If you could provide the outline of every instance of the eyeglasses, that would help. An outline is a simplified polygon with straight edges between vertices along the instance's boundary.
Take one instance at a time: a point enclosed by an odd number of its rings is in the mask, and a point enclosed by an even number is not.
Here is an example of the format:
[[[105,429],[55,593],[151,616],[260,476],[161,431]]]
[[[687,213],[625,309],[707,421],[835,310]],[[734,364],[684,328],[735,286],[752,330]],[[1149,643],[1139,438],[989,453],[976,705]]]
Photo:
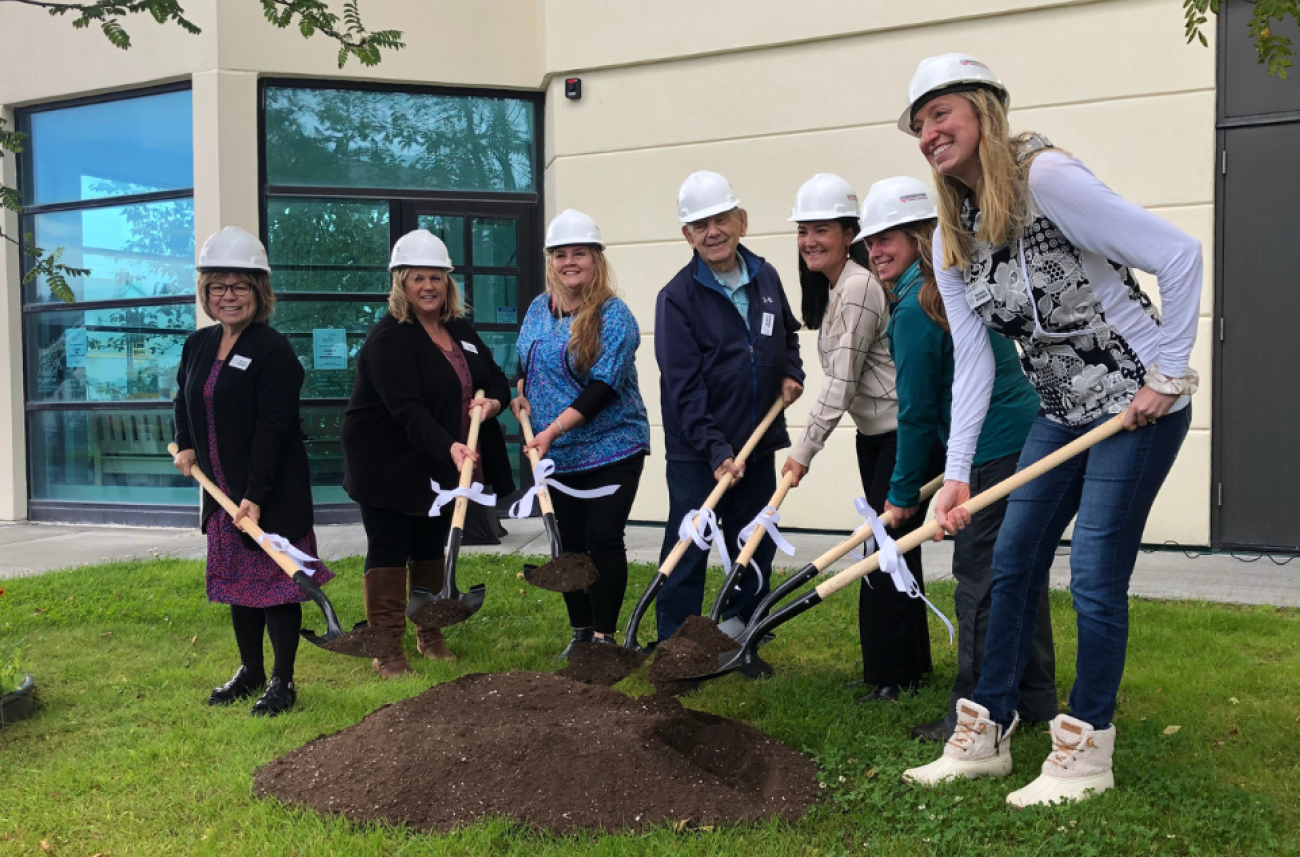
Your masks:
[[[247,296],[252,291],[252,286],[247,283],[236,283],[231,285],[223,284],[211,284],[208,288],[209,296],[222,297],[230,290],[237,297]]]

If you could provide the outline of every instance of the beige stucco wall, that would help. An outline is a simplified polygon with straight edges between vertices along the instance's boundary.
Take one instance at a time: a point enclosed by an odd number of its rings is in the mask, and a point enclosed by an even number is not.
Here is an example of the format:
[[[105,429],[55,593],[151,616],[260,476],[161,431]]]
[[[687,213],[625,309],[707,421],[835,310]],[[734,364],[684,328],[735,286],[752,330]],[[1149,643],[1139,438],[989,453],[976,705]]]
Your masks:
[[[713,169],[729,176],[750,213],[750,248],[774,261],[797,305],[793,232],[786,220],[795,190],[813,172],[838,172],[864,195],[871,182],[898,173],[927,176],[915,143],[892,127],[917,61],[953,49],[976,54],[993,66],[1012,89],[1014,127],[1039,130],[1085,160],[1106,183],[1200,238],[1207,254],[1202,332],[1193,360],[1204,379],[1191,435],[1153,516],[1146,539],[1204,545],[1209,539],[1210,328],[1214,144],[1214,51],[1183,43],[1180,8],[1167,0],[940,0],[923,4],[876,0],[826,0],[815,11],[779,0],[667,0],[649,5],[602,0],[371,0],[360,7],[369,28],[403,28],[407,46],[370,70],[353,61],[339,72],[332,43],[269,27],[254,0],[191,0],[186,10],[205,30],[197,37],[146,20],[130,21],[134,50],[114,50],[97,31],[81,31],[29,8],[0,3],[0,31],[20,33],[0,56],[0,109],[190,78],[194,88],[196,234],[200,240],[221,225],[258,226],[256,78],[267,75],[547,90],[544,190],[547,216],[567,206],[589,211],[602,225],[622,288],[644,330],[638,370],[662,454],[653,323],[653,295],[689,257],[674,216],[675,188],[692,170]],[[0,256],[0,520],[26,512],[17,254],[6,246]],[[790,526],[847,527],[857,485],[851,426],[841,426],[783,511]],[[661,521],[667,510],[660,456],[649,467],[633,517]],[[794,432],[801,431],[809,402],[820,383],[811,333],[801,335],[812,392],[790,412]],[[561,80],[571,73],[584,77],[584,99],[565,101]]]
[[[1179,9],[1163,0],[1118,0],[1096,3],[831,3],[812,17],[797,6],[777,2],[622,4],[615,13],[595,0],[547,3],[547,56],[553,75],[548,96],[547,213],[574,206],[594,215],[602,227],[622,290],[643,328],[638,367],[660,452],[658,379],[653,353],[655,293],[690,257],[674,215],[677,184],[692,171],[711,168],[728,176],[750,215],[748,246],[777,265],[793,305],[798,306],[795,245],[787,218],[797,187],[816,171],[841,173],[864,195],[872,182],[899,173],[929,178],[914,141],[894,128],[915,64],[926,56],[960,49],[988,62],[1011,88],[1014,128],[1039,130],[1086,161],[1115,190],[1166,217],[1203,241],[1207,273],[1201,337],[1192,362],[1209,376],[1214,144],[1214,52],[1183,43]],[[1209,543],[1209,389],[1202,387],[1191,434],[1149,524],[1146,540]],[[845,420],[783,509],[784,522],[798,527],[846,527],[853,523],[851,498],[860,494],[851,426]],[[668,510],[661,457],[648,467],[633,517],[661,521]],[[811,391],[822,384],[812,332],[800,337]],[[560,39],[585,16],[599,20],[601,39]],[[560,78],[575,72],[584,78],[584,99],[565,102]],[[788,414],[795,433],[804,427],[810,394]],[[674,8],[692,27],[670,28]],[[1144,144],[1156,140],[1178,140],[1174,146]]]

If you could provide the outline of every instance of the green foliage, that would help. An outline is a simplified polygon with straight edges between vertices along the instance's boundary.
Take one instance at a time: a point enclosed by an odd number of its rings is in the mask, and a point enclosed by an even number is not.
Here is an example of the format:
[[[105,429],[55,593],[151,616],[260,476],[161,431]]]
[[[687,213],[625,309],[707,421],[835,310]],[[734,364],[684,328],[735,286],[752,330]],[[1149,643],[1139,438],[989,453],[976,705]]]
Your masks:
[[[1291,39],[1273,34],[1273,26],[1289,17],[1300,25],[1300,0],[1253,0],[1254,9],[1249,24],[1250,35],[1254,38],[1259,64],[1267,66],[1269,75],[1287,79],[1289,69],[1293,64],[1290,57],[1294,55]],[[1209,45],[1201,27],[1208,22],[1207,14],[1219,14],[1222,0],[1184,0],[1184,6],[1187,41],[1198,40],[1204,47]]]
[[[858,705],[842,686],[857,662],[856,598],[848,591],[783,626],[764,653],[778,671],[771,679],[748,683],[736,675],[709,683],[682,701],[689,707],[745,722],[806,753],[818,763],[821,801],[799,822],[702,828],[665,826],[640,834],[553,836],[498,820],[480,821],[443,836],[383,825],[359,825],[255,798],[250,776],[256,768],[318,736],[349,727],[377,708],[471,672],[551,669],[570,633],[562,600],[516,579],[523,557],[463,553],[464,580],[488,584],[485,609],[447,632],[459,662],[431,662],[415,656],[411,633],[406,641],[416,675],[387,682],[373,677],[368,661],[331,655],[304,644],[296,664],[300,703],[294,713],[268,721],[249,717],[248,704],[209,709],[206,694],[233,672],[237,656],[226,609],[204,601],[202,562],[166,560],[121,563],[8,581],[0,606],[0,637],[23,642],[28,670],[39,675],[45,711],[0,733],[0,854],[43,853],[42,839],[54,854],[212,855],[482,855],[630,857],[643,854],[724,857],[829,857],[833,855],[1300,855],[1300,766],[1296,764],[1297,699],[1292,678],[1300,667],[1300,610],[1132,600],[1129,658],[1119,698],[1116,790],[1085,803],[1017,812],[1005,806],[1005,794],[1032,779],[1052,745],[1042,728],[1021,728],[1014,741],[1015,772],[1008,779],[963,782],[928,791],[899,784],[902,769],[934,759],[939,748],[909,740],[910,725],[933,719],[946,703],[956,657],[937,623],[932,623],[935,672],[924,688],[892,705]],[[338,578],[325,588],[346,623],[363,616],[358,558],[329,563]],[[1074,678],[1075,618],[1066,592],[1051,593],[1062,692]],[[656,570],[634,563],[623,616]],[[953,584],[937,581],[926,592],[945,611],[952,612]],[[651,691],[641,670],[618,687],[634,696]],[[303,625],[320,630],[320,614],[308,603]],[[471,728],[433,722],[431,728]]]
[[[362,23],[357,0],[345,0],[342,17],[331,12],[328,4],[319,0],[260,0],[268,22],[281,29],[290,27],[296,19],[299,31],[303,37],[309,38],[319,32],[339,42],[338,67],[343,69],[350,57],[356,57],[362,65],[372,67],[381,63],[381,50],[397,50],[404,47],[402,31],[392,29],[369,32]]]
[[[28,671],[26,659],[25,647],[20,646],[13,648],[9,656],[0,662],[0,696],[3,696],[15,690],[22,684]]]
[[[55,297],[67,304],[75,303],[75,294],[67,281],[66,277],[82,277],[91,275],[91,269],[65,265],[61,261],[65,248],[60,247],[48,252],[35,244],[34,236],[30,233],[25,233],[23,249],[30,259],[30,266],[22,281],[23,285],[29,285],[39,278],[44,277],[48,287]]]

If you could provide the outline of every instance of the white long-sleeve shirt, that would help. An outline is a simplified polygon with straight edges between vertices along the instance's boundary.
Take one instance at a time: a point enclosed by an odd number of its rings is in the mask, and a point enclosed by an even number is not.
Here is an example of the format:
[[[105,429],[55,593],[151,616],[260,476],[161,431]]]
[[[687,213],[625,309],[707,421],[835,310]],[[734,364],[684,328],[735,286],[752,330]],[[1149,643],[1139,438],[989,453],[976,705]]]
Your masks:
[[[1117,195],[1076,159],[1052,149],[1038,155],[1029,171],[1030,218],[1023,237],[1000,247],[977,241],[969,267],[944,271],[941,233],[935,233],[933,258],[954,341],[955,371],[946,479],[966,482],[994,380],[994,358],[983,328],[990,327],[1020,343],[1026,372],[1041,397],[1047,418],[1076,427],[1124,410],[1143,384],[1146,371],[1154,365],[1169,378],[1183,378],[1195,339],[1202,275],[1201,244],[1156,215]],[[1162,308],[1157,312],[1128,269],[1155,274]],[[969,209],[962,217],[968,231],[974,232],[975,212]],[[1173,409],[1187,405],[1185,396]]]

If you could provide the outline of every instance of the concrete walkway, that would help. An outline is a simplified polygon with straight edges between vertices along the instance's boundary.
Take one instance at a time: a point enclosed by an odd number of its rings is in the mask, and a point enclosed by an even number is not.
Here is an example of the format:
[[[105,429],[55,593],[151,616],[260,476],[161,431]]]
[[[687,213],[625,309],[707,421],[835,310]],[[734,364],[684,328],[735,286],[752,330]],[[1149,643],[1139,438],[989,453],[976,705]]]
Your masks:
[[[166,557],[201,559],[205,551],[205,537],[195,530],[26,523],[0,524],[0,580],[89,564]],[[1266,557],[1247,563],[1223,553],[1190,558],[1179,552],[1140,553],[1131,586],[1132,595],[1156,599],[1197,599],[1220,602],[1300,607],[1300,560],[1279,566]],[[509,533],[498,546],[464,548],[465,553],[545,554],[547,546],[539,518],[525,521],[502,521]],[[316,531],[322,556],[327,560],[360,555],[365,551],[364,532],[359,524],[318,527]],[[793,532],[786,534],[799,551],[793,559],[778,553],[777,566],[799,568],[836,544],[843,536]],[[626,537],[631,561],[656,563],[663,530],[658,526],[631,526]],[[925,546],[926,579],[944,579],[951,576],[951,542]],[[1052,569],[1052,586],[1059,588],[1069,586],[1069,549],[1063,548]],[[832,568],[839,569],[850,564],[843,560]]]

